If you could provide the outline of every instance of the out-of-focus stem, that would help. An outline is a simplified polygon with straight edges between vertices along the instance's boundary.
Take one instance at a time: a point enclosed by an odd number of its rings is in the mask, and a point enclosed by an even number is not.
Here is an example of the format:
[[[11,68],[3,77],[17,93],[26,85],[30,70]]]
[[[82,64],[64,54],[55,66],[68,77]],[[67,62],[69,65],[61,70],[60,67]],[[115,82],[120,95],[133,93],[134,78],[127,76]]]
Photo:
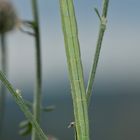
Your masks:
[[[36,65],[36,81],[35,90],[33,104],[33,112],[35,120],[39,123],[40,121],[40,116],[41,100],[42,84],[42,80],[41,75],[42,77],[41,66],[41,53],[40,38],[39,23],[38,9],[37,4],[37,0],[32,0],[32,6],[34,21],[34,25],[33,29],[34,27],[35,37],[35,49]],[[33,127],[32,134],[32,140],[38,140],[38,138],[35,130]]]
[[[0,48],[1,46],[0,50],[1,62],[0,66],[1,65],[0,69],[7,75],[7,58],[8,60],[7,56],[8,57],[7,53],[6,38],[5,34],[3,32],[0,36],[1,45]],[[1,83],[0,86],[0,131],[1,133],[4,121],[5,108],[6,96],[6,89]]]

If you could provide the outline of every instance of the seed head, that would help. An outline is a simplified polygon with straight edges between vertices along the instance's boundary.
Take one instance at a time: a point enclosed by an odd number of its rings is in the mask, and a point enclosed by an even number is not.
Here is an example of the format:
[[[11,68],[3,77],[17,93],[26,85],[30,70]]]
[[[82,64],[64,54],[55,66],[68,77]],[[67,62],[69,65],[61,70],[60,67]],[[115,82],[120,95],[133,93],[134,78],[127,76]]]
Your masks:
[[[16,27],[17,21],[17,16],[14,8],[12,4],[12,3],[7,0],[0,0],[0,34],[10,31],[10,30],[14,29],[15,25]]]

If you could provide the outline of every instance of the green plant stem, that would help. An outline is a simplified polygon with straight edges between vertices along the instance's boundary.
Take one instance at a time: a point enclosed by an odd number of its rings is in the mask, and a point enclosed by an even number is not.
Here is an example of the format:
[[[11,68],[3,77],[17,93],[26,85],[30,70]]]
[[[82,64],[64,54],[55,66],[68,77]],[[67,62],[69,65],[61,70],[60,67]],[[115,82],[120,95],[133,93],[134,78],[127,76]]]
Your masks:
[[[0,35],[1,41],[1,50],[0,48],[1,54],[0,54],[1,56],[1,69],[7,76],[7,56],[8,58],[7,51],[6,40],[6,36],[4,33]],[[5,109],[6,95],[6,89],[2,84],[0,87],[0,133],[1,131],[3,126],[4,120]]]
[[[1,66],[1,70],[6,74],[7,74],[7,61],[8,57],[7,52],[6,37],[6,35],[5,34],[1,34],[1,64],[2,62]]]
[[[37,0],[32,0],[32,6],[34,21],[35,25],[34,23],[35,40],[35,44],[36,50],[35,48],[36,58],[36,84],[34,97],[33,106],[33,111],[34,117],[39,124],[40,122],[40,114],[41,100],[42,84],[42,80],[41,75],[42,77],[41,66],[41,53],[40,38],[39,23],[38,9],[37,4]],[[33,129],[32,132],[32,140],[38,140],[37,135],[35,129]]]
[[[88,106],[90,104],[90,100],[92,93],[92,89],[96,73],[98,63],[100,54],[101,47],[104,35],[106,28],[106,21],[108,8],[109,0],[103,0],[103,3],[102,14],[100,18],[100,27],[98,37],[96,48],[95,54],[94,56],[93,63],[90,74],[87,87],[86,91],[87,97]]]
[[[61,17],[62,21],[62,25],[65,43],[65,47],[67,59],[68,68],[69,72],[69,77],[71,85],[72,95],[73,104],[74,110],[75,123],[76,129],[76,140],[89,140],[89,129],[88,114],[86,97],[84,81],[83,70],[81,59],[80,48],[78,37],[78,32],[75,14],[73,2],[73,0],[59,0],[60,4]]]
[[[8,80],[6,78],[2,72],[1,70],[0,72],[0,79],[2,82],[6,87],[9,91],[17,104],[21,110],[24,114],[27,119],[31,122],[33,127],[34,127],[34,129],[40,140],[48,140],[47,136],[45,135],[39,125],[36,120],[32,114],[29,110],[29,109],[23,99],[20,92],[17,90],[15,90]]]

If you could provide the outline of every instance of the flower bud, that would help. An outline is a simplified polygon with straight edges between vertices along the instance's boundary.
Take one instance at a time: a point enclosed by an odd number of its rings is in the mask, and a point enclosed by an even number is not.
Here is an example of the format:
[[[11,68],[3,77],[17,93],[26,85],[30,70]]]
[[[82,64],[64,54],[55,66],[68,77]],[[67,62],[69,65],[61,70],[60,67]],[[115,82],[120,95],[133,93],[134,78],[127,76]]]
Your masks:
[[[0,0],[0,34],[2,34],[11,30],[14,29],[15,25],[16,27],[17,21],[17,16],[14,8],[12,4],[12,3],[7,0]]]

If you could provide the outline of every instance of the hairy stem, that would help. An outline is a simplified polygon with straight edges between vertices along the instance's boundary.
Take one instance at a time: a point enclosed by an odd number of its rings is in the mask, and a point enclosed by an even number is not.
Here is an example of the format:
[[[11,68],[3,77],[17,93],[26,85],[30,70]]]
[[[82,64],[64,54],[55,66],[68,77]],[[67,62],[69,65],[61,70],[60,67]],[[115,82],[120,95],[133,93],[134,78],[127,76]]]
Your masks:
[[[88,106],[90,104],[90,100],[91,98],[93,85],[96,73],[98,63],[100,54],[101,47],[103,40],[104,35],[106,28],[107,15],[109,0],[103,0],[103,3],[102,14],[100,18],[99,17],[100,21],[100,26],[99,30],[97,43],[96,48],[95,54],[94,56],[93,63],[90,74],[87,87],[86,91],[87,97]]]
[[[24,114],[27,119],[31,122],[34,129],[40,140],[48,140],[47,136],[45,135],[39,125],[36,120],[32,114],[29,110],[29,109],[23,99],[19,90],[15,90],[8,80],[6,78],[2,72],[0,70],[0,79],[2,82],[6,87],[9,91],[17,104],[21,110]]]

